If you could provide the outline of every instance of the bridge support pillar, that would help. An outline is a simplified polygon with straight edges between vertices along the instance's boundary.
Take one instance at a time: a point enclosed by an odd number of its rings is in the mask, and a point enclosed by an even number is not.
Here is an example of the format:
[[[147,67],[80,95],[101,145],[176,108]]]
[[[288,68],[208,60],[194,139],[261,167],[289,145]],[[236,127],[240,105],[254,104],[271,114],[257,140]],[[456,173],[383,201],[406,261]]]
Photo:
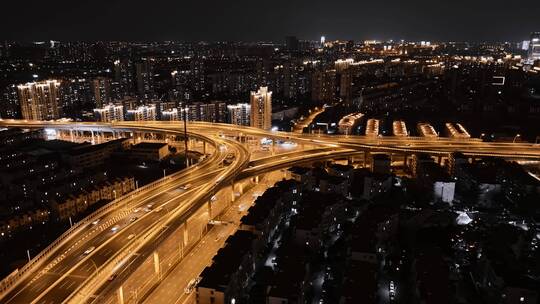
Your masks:
[[[181,255],[183,258],[184,254],[184,248],[187,246],[188,242],[189,239],[187,238],[189,237],[188,233],[187,224],[187,220],[183,225],[182,231],[183,241],[181,245]]]
[[[259,182],[259,175],[256,175],[254,178],[254,181],[257,185]]]
[[[369,151],[364,151],[364,161],[363,165],[365,169],[368,165],[369,161],[371,157],[371,155]]]
[[[154,251],[153,255],[154,265],[154,270],[158,277],[158,280],[161,281],[160,263],[158,251]]]
[[[442,156],[437,156],[437,162],[440,166],[442,163]]]
[[[70,129],[70,139],[73,143],[74,139],[73,129]]]
[[[238,182],[238,190],[240,191],[237,191],[241,194],[243,194],[244,190],[243,192],[243,186],[242,182]]]
[[[408,164],[408,155],[406,154],[405,153],[404,158],[403,164],[404,168],[406,168]]]
[[[234,183],[235,182],[231,183],[231,202],[235,202],[235,185]]]
[[[95,138],[94,131],[91,131],[91,140],[92,144],[95,144]]]
[[[209,217],[209,219],[213,219],[212,211],[211,202],[212,202],[210,198],[207,203],[207,210]]]
[[[352,165],[354,163],[353,158],[352,156],[351,156],[347,158],[347,163],[348,165]]]
[[[117,296],[118,302],[119,304],[123,304],[125,303],[124,298],[123,285],[121,286],[117,289]]]
[[[207,142],[203,141],[203,153],[205,156],[206,152],[206,143]]]

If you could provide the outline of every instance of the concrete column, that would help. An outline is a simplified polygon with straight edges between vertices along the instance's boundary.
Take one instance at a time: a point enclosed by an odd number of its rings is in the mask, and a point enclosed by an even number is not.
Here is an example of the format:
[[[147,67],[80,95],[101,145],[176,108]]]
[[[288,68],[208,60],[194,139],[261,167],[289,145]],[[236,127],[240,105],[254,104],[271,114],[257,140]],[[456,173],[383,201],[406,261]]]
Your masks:
[[[364,167],[366,168],[368,165],[369,161],[371,157],[371,155],[369,151],[364,151]]]
[[[159,255],[157,251],[156,250],[153,254],[154,264],[154,268],[155,272],[158,276],[158,280],[161,280],[160,269],[160,264]]]
[[[209,215],[209,219],[212,219],[213,218],[212,211],[211,203],[211,199],[209,199],[207,203],[207,211]]]
[[[206,141],[203,141],[203,154],[206,154]]]
[[[234,202],[235,200],[235,186],[234,181],[231,185],[231,202]]]
[[[92,144],[96,144],[95,143],[94,131],[92,129],[91,134],[91,140]]]
[[[117,289],[117,294],[118,302],[119,304],[123,304],[125,303],[124,300],[123,285],[121,286]]]
[[[440,166],[442,163],[442,156],[437,156],[437,162]]]
[[[179,245],[179,249],[180,257],[182,258],[184,254],[183,251],[183,246],[184,248],[183,243],[184,242],[180,242],[178,243]]]
[[[70,138],[73,143],[74,139],[73,129],[70,129]]]
[[[188,234],[187,223],[188,225],[187,221],[186,221],[183,226],[183,247],[187,246],[188,242],[188,238],[189,236]]]
[[[243,192],[243,186],[242,182],[238,182],[239,193],[242,194],[243,194],[244,190]]]
[[[403,163],[405,168],[407,167],[408,163],[408,155],[406,154],[404,155],[404,159]]]
[[[259,175],[255,176],[255,183],[258,184],[259,182]]]

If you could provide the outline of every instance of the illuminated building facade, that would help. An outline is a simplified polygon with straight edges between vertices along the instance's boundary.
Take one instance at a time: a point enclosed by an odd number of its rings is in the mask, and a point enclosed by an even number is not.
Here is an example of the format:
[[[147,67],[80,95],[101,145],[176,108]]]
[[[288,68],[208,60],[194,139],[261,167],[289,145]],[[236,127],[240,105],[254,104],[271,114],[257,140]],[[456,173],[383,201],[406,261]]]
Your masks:
[[[235,125],[241,125],[248,126],[250,123],[250,117],[251,107],[249,104],[245,103],[239,103],[235,105],[228,105],[227,108],[229,117],[228,122]]]
[[[124,117],[123,107],[124,106],[120,105],[109,104],[101,108],[98,108],[94,109],[94,116],[96,121],[102,122],[123,121]]]
[[[540,32],[532,32],[531,37],[529,45],[529,52],[528,56],[530,61],[540,60]]]
[[[111,93],[111,83],[110,79],[103,77],[98,77],[92,81],[92,87],[94,95],[95,103],[96,107],[99,108],[103,107],[103,105],[108,103],[109,101],[110,103]]]
[[[269,130],[271,128],[272,108],[272,92],[268,91],[268,87],[260,87],[257,92],[252,91],[250,95],[250,103],[251,107],[250,124],[253,127]]]
[[[130,110],[127,111],[126,116],[127,120],[134,121],[155,121],[156,119],[156,106],[154,105],[143,105],[145,106],[140,106],[136,109]]]
[[[49,120],[58,119],[60,116],[60,110],[59,105],[61,104],[59,90],[60,86],[60,82],[56,80],[47,80],[45,81],[28,83],[17,86],[22,117],[29,120]]]

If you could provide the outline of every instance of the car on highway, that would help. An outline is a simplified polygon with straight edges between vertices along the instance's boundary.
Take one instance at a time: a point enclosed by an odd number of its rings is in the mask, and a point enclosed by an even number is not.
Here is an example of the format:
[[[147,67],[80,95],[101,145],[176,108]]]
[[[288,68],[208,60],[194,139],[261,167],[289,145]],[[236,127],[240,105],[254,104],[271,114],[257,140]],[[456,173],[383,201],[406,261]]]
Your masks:
[[[191,280],[190,280],[184,291],[185,291],[186,295],[187,294],[191,293],[199,282],[200,282],[201,278],[195,278]]]
[[[116,225],[112,227],[111,230],[113,233],[119,230],[120,228],[120,226],[118,225]]]
[[[119,275],[115,273],[113,274],[110,276],[109,276],[108,280],[109,282],[114,280],[114,279]]]
[[[126,238],[129,240],[133,239],[135,236],[135,234],[131,234]]]
[[[93,246],[84,251],[84,255],[88,255],[89,254],[95,250],[95,246]]]
[[[130,217],[130,222],[133,222],[137,220],[139,218],[137,217],[132,217],[131,219]]]
[[[163,207],[159,207],[155,209],[154,212],[159,212],[163,210]]]
[[[92,222],[93,225],[97,225],[100,221],[100,219],[97,219]]]
[[[394,301],[395,299],[395,285],[393,281],[390,281],[389,286],[389,297],[390,301]]]
[[[192,186],[192,184],[187,184],[180,187],[180,188],[184,190],[187,190],[191,188]]]

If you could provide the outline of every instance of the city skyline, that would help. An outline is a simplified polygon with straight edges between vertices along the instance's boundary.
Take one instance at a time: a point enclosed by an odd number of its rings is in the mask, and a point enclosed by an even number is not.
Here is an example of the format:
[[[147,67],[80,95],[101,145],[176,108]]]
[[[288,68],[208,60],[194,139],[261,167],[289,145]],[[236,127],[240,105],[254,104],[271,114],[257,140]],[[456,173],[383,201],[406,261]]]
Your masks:
[[[311,303],[324,304],[467,303],[540,304],[540,49],[539,3],[506,4],[499,0],[489,1],[431,3],[421,0],[408,3],[392,0],[373,2],[345,1],[201,2],[101,0],[74,4],[66,1],[6,3],[0,25],[6,29],[0,37],[0,260],[0,303],[209,304]]]
[[[174,40],[181,41],[260,41],[281,41],[285,35],[295,35],[302,39],[317,40],[324,34],[328,40],[338,39],[353,40],[373,39],[459,41],[521,41],[527,37],[527,28],[538,28],[536,13],[540,8],[540,3],[531,1],[522,7],[508,8],[504,1],[477,1],[470,3],[463,1],[433,4],[424,0],[405,4],[394,0],[383,2],[359,3],[352,1],[339,1],[330,12],[324,1],[276,2],[255,5],[240,1],[229,3],[214,3],[212,9],[208,9],[205,4],[192,1],[173,3],[161,0],[153,1],[151,5],[134,3],[123,0],[80,3],[75,7],[66,1],[58,1],[54,7],[45,2],[32,1],[23,3],[5,3],[6,11],[11,11],[0,22],[0,26],[11,29],[0,35],[0,39],[29,41],[52,40],[74,41],[79,40],[93,41],[97,40],[154,41]],[[253,22],[252,16],[257,16],[257,22]],[[25,9],[29,4],[33,9]]]

